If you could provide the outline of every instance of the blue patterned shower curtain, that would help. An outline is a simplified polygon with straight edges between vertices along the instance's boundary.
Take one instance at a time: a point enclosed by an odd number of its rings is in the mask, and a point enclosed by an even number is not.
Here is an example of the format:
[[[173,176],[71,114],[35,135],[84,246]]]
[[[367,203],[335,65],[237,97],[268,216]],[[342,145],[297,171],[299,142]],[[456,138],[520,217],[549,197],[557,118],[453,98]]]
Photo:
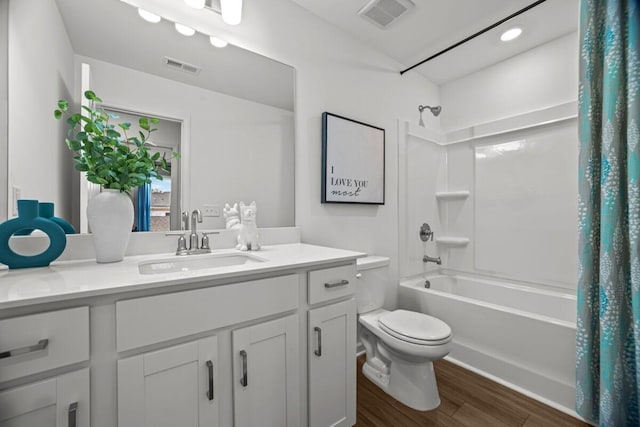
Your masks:
[[[578,413],[589,421],[602,426],[640,426],[639,390],[640,376],[640,159],[639,27],[640,0],[581,0],[581,23],[579,116],[580,120],[579,233],[580,262],[578,288],[578,310],[576,356],[576,408]]]

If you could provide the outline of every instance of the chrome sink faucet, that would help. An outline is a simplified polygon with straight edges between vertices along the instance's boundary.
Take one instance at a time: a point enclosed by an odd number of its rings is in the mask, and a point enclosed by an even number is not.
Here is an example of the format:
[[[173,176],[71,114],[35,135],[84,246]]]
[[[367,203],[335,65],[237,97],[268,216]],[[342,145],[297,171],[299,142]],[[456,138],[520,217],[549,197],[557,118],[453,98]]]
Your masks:
[[[178,240],[178,247],[176,251],[176,255],[187,255],[211,253],[209,234],[217,234],[217,232],[203,232],[201,242],[197,231],[197,223],[201,223],[203,222],[201,210],[197,209],[191,213],[191,232],[189,235],[189,247],[187,250],[187,244],[185,234],[181,235]],[[185,216],[185,213],[183,213],[183,220]]]

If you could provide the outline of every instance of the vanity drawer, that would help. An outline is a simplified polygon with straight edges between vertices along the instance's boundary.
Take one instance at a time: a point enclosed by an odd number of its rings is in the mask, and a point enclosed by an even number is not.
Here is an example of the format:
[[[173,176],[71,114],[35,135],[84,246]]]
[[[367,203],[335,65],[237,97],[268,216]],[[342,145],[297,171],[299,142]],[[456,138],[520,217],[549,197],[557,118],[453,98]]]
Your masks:
[[[89,360],[89,307],[80,307],[69,309],[0,320],[0,382],[6,381],[60,367]]]
[[[310,305],[319,303],[348,296],[355,293],[356,264],[354,264],[312,271],[308,273],[309,292],[308,293],[308,301]]]
[[[298,303],[299,276],[295,274],[285,276],[244,282],[122,301],[116,302],[116,351],[120,352],[216,329],[259,318],[297,309]]]

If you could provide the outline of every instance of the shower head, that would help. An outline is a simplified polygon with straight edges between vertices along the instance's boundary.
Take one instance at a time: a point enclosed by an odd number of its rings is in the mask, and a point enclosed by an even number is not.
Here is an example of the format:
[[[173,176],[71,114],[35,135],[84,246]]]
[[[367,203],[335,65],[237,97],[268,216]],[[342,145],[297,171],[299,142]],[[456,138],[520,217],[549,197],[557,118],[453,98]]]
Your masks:
[[[424,123],[422,116],[422,112],[426,109],[427,109],[436,117],[440,114],[442,110],[442,106],[432,106],[434,107],[428,106],[424,106],[420,105],[419,108],[420,117],[419,121],[419,125],[423,127],[425,126]]]

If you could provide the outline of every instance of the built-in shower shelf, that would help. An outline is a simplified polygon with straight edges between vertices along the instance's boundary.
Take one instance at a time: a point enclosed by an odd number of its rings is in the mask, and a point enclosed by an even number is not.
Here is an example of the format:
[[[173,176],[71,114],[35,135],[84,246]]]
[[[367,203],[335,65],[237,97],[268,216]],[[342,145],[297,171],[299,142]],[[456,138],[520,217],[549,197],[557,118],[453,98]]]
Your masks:
[[[469,238],[463,237],[452,237],[445,236],[441,237],[436,237],[436,243],[444,246],[455,247],[466,247],[469,242]]]
[[[437,200],[463,200],[468,198],[471,193],[467,190],[462,190],[460,191],[443,191],[435,193]]]

